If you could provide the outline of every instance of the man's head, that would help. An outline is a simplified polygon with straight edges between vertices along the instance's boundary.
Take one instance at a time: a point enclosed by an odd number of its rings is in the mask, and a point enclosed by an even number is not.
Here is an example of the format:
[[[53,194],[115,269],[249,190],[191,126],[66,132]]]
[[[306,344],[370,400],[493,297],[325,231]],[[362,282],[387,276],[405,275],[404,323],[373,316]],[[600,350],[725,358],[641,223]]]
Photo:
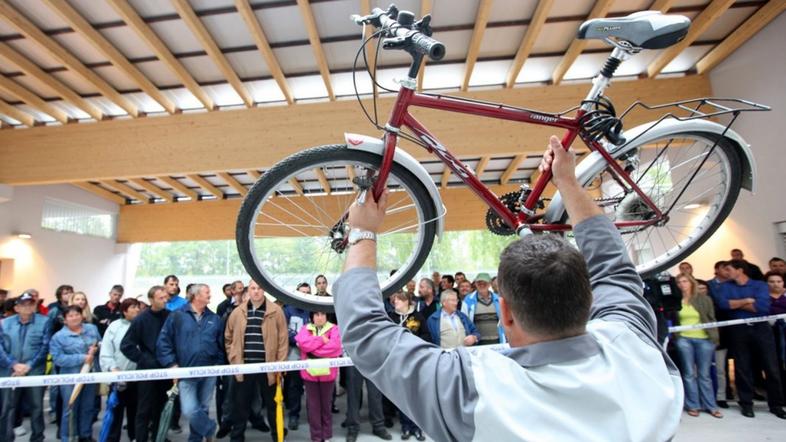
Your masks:
[[[436,271],[435,270],[432,274],[432,281],[433,281],[435,285],[440,283],[441,279],[441,275],[440,272]]]
[[[5,302],[5,301],[7,298],[8,294],[8,290],[4,289],[0,289],[0,303]]]
[[[729,261],[719,261],[714,264],[714,272],[715,276],[718,280],[722,282],[730,279],[729,268],[730,270]]]
[[[226,298],[230,298],[233,296],[232,289],[232,285],[231,283],[227,283],[222,286],[222,291],[224,294]]]
[[[254,280],[250,280],[248,287],[248,295],[249,299],[254,305],[258,305],[264,303],[265,299],[265,292]]]
[[[692,265],[688,262],[681,262],[678,267],[680,274],[693,275],[693,269]]]
[[[497,276],[495,276],[491,278],[491,285],[492,289],[495,293],[499,293],[499,291],[497,283]]]
[[[187,298],[189,302],[193,305],[198,308],[202,308],[208,305],[210,301],[210,289],[208,285],[199,283],[189,285],[187,292]]]
[[[238,280],[232,283],[232,295],[239,299],[242,295],[245,287],[242,281]]]
[[[465,273],[460,271],[455,273],[455,280],[456,282],[460,282],[467,279]]]
[[[408,281],[406,285],[406,292],[410,294],[414,293],[414,292],[416,288],[416,283],[414,279],[409,281]]]
[[[440,286],[442,290],[452,289],[454,285],[455,281],[453,276],[449,275],[445,275],[441,277]]]
[[[64,305],[68,305],[70,300],[71,295],[73,294],[74,290],[73,286],[69,285],[61,285],[56,288],[55,296],[57,301]]]
[[[464,300],[464,297],[473,291],[472,283],[467,280],[463,280],[458,286],[458,292],[460,299]]]
[[[434,282],[430,279],[426,278],[423,278],[419,281],[418,288],[419,297],[430,298],[434,296],[435,288]]]
[[[303,283],[298,284],[296,288],[296,290],[302,293],[307,294],[311,294],[311,286],[306,282],[301,282]]]
[[[176,296],[180,293],[179,280],[176,275],[169,275],[164,278],[164,286],[170,298],[174,298]]]
[[[454,313],[457,309],[458,303],[458,295],[453,289],[449,289],[442,292],[441,297],[441,302],[443,310],[447,313],[450,314]]]
[[[769,292],[772,294],[776,294],[781,295],[784,291],[784,278],[786,278],[783,273],[771,271],[764,275],[769,288]]]
[[[37,305],[40,299],[40,294],[38,290],[33,288],[31,288],[25,291],[30,294],[36,303]]]
[[[15,303],[14,310],[19,316],[22,322],[27,322],[32,316],[36,310],[36,302],[31,295],[27,292],[22,294],[22,295],[15,299]]]
[[[528,337],[542,340],[573,336],[584,332],[589,315],[592,298],[588,269],[582,255],[562,238],[549,234],[529,236],[514,242],[505,248],[500,257],[498,284],[500,290],[502,323],[506,330],[517,328]]]
[[[769,262],[769,270],[773,272],[777,272],[786,275],[786,262],[784,259],[777,257],[773,257]]]
[[[729,279],[734,280],[739,283],[745,283],[749,277],[747,276],[748,270],[748,264],[744,260],[738,259],[734,259],[729,261],[727,266],[729,275]]]
[[[487,296],[489,292],[491,280],[490,275],[484,272],[478,274],[474,282],[477,290],[480,295]]]
[[[164,286],[157,285],[151,287],[148,291],[147,295],[150,305],[151,310],[155,312],[160,311],[164,309],[169,298],[169,295]]]
[[[118,304],[124,293],[124,287],[121,285],[115,285],[110,289],[109,296],[109,302],[113,304]]]
[[[323,295],[327,293],[327,289],[328,283],[327,278],[323,275],[318,275],[315,279],[315,287],[318,295]]]
[[[739,249],[735,248],[730,251],[730,255],[733,261],[734,260],[744,260],[744,256],[743,252]]]

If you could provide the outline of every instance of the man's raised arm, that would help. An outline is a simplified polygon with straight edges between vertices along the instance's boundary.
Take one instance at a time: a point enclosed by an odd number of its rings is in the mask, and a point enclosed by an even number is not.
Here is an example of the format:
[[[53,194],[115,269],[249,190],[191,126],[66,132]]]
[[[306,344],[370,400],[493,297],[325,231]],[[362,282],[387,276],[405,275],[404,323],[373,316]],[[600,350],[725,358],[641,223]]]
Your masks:
[[[626,322],[638,334],[656,346],[655,318],[651,308],[642,296],[643,286],[641,279],[629,257],[619,232],[577,181],[575,175],[575,157],[572,152],[565,150],[558,139],[552,135],[547,151],[540,166],[540,172],[551,170],[553,177],[553,181],[559,190],[574,229],[574,234],[580,250],[586,260],[593,292],[591,319],[600,319]]]

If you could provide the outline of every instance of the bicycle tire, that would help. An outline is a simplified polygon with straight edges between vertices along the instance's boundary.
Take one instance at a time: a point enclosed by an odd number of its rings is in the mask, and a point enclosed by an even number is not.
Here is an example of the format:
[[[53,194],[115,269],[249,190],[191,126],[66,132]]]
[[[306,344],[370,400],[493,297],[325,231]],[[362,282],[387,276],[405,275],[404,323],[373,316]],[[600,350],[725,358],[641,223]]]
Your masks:
[[[350,149],[345,145],[325,145],[304,150],[288,157],[273,166],[254,184],[244,199],[239,212],[236,228],[236,242],[241,262],[252,278],[266,291],[283,303],[312,311],[316,310],[334,312],[332,300],[316,299],[296,292],[295,287],[281,287],[280,283],[268,276],[255,257],[255,248],[252,244],[254,235],[251,225],[255,224],[260,207],[272,192],[284,185],[293,175],[294,171],[316,168],[323,164],[346,161],[361,164],[375,170],[382,162],[382,156],[364,151]],[[426,188],[414,174],[399,164],[394,163],[391,172],[391,179],[396,180],[408,191],[417,207],[419,215],[422,219],[422,234],[406,265],[399,267],[393,277],[380,282],[382,295],[387,296],[400,289],[418,272],[430,252],[436,233],[437,209]]]
[[[735,204],[742,186],[742,165],[736,143],[727,137],[722,137],[716,133],[692,131],[677,131],[664,135],[654,140],[649,140],[638,144],[634,143],[631,149],[621,149],[611,155],[615,160],[619,160],[633,150],[638,150],[644,145],[651,144],[660,139],[697,138],[703,139],[710,143],[719,142],[715,148],[728,162],[729,182],[728,191],[711,219],[701,228],[702,232],[688,243],[681,246],[676,253],[672,253],[667,256],[663,255],[656,256],[654,265],[644,266],[637,265],[637,269],[643,278],[650,277],[662,272],[684,260],[704,244],[721,225],[729,215]],[[603,174],[608,172],[609,168],[607,167],[592,176],[586,181],[579,184],[586,188]],[[561,223],[569,223],[569,217],[565,211],[561,218]]]

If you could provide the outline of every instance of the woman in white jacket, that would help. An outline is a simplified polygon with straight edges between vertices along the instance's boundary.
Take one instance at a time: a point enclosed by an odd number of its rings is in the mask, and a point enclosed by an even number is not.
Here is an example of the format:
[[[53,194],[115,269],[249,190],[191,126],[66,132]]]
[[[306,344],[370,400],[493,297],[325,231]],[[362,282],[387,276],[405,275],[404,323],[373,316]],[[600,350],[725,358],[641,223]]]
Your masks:
[[[112,322],[108,327],[101,343],[99,362],[102,371],[124,371],[136,369],[136,364],[128,359],[120,350],[121,342],[132,322],[139,312],[139,301],[131,298],[123,299],[120,308],[124,318]],[[137,402],[136,383],[121,383],[117,385],[119,402],[114,411],[114,419],[108,441],[115,442],[120,442],[123,423],[123,413],[125,409],[128,425],[128,440],[135,440],[135,421]]]

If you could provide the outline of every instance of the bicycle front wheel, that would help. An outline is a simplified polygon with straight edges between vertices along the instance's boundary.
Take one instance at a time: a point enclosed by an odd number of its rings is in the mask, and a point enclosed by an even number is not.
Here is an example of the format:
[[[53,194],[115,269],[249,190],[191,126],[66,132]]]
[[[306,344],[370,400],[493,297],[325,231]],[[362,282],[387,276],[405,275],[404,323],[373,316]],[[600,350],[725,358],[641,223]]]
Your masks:
[[[302,282],[313,284],[317,275],[324,275],[331,285],[341,274],[346,249],[342,247],[342,241],[348,233],[345,217],[359,190],[351,180],[357,176],[376,176],[382,157],[368,152],[348,149],[345,145],[332,145],[309,149],[288,157],[267,171],[251,189],[242,204],[236,227],[236,240],[241,261],[253,279],[269,293],[285,303],[309,310],[333,311],[332,297],[299,292],[295,287]],[[436,231],[437,209],[423,184],[410,171],[395,163],[388,179],[389,198],[386,218],[378,234],[377,275],[384,296],[402,288],[419,270],[431,249]]]
[[[694,132],[677,132],[637,145],[617,156],[616,161],[629,172],[630,176],[666,217],[662,222],[644,227],[620,228],[626,249],[640,274],[646,277],[666,270],[688,257],[712,235],[726,218],[734,206],[741,187],[742,166],[733,142],[714,133]],[[641,197],[615,176],[608,166],[583,184],[607,216],[614,222],[653,220],[656,215],[643,201]],[[562,221],[570,222],[566,213]]]

